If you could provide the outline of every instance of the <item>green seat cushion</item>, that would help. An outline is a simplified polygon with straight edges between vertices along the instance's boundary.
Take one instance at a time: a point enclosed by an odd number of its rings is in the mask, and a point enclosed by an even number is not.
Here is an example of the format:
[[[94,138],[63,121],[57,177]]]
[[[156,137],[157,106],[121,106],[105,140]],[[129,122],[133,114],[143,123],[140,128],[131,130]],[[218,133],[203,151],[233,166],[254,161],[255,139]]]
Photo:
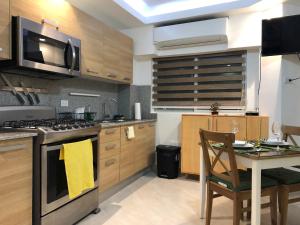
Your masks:
[[[222,179],[213,175],[207,178],[207,179],[211,181],[219,184],[235,192],[250,190],[251,190],[252,176],[251,171],[245,171],[239,170],[240,186],[236,188],[233,188],[233,184],[230,182]],[[278,184],[279,183],[275,180],[268,177],[262,176],[262,179],[261,184],[262,188],[272,187],[273,186],[277,186]]]
[[[300,172],[295,171],[283,168],[276,168],[274,169],[267,169],[262,171],[262,175],[263,175],[276,180],[281,184],[287,184],[285,185],[294,184],[300,183]]]

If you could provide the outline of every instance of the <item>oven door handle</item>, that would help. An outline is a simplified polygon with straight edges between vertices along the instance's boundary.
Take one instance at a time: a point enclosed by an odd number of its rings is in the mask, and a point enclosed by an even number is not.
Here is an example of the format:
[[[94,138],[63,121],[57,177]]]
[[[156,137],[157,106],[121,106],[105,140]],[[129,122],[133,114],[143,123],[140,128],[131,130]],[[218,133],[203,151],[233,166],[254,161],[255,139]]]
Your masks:
[[[63,145],[49,146],[46,145],[42,146],[42,149],[48,151],[58,150],[62,148]],[[91,138],[92,143],[93,142],[98,140],[98,137],[93,137],[95,138]]]
[[[70,73],[73,73],[75,67],[76,57],[76,53],[74,45],[71,39],[68,39],[68,42],[70,45],[72,53],[72,59],[71,66],[69,70]]]

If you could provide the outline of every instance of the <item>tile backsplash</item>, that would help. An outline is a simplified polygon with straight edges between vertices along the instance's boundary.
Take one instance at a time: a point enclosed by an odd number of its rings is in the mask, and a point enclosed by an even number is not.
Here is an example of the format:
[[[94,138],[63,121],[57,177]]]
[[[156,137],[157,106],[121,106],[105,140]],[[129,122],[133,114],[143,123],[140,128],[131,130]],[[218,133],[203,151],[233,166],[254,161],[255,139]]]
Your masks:
[[[109,99],[118,98],[118,85],[91,80],[85,79],[75,78],[59,80],[50,80],[38,78],[34,78],[21,76],[16,75],[6,74],[6,76],[11,82],[15,86],[20,86],[20,81],[22,81],[26,87],[42,88],[46,88],[49,92],[46,94],[39,94],[41,102],[40,105],[45,105],[55,107],[57,112],[73,112],[75,108],[84,106],[85,107],[90,106],[91,112],[97,112],[97,119],[102,119],[103,115],[103,110],[102,106],[105,102],[107,106],[106,113],[112,115],[117,114],[118,110],[118,105]],[[19,105],[19,103],[14,95],[10,92],[4,91],[0,91],[0,106],[4,106]],[[100,95],[100,97],[69,96],[71,92],[94,94]],[[68,100],[68,107],[61,107],[61,100]],[[1,85],[4,85],[1,79]],[[28,101],[26,104],[29,105]]]
[[[132,119],[134,118],[134,102],[141,102],[142,108],[142,118],[148,119],[154,117],[150,113],[151,87],[149,86],[120,85],[94,80],[75,78],[59,80],[50,80],[38,78],[15,75],[9,74],[5,74],[14,86],[20,86],[20,80],[24,83],[25,87],[44,88],[48,90],[48,94],[39,94],[41,102],[39,105],[45,105],[55,107],[57,112],[73,112],[78,107],[90,107],[92,112],[97,112],[96,119],[103,119],[103,105],[105,102],[106,108],[105,114],[113,115],[118,114],[124,114],[127,118]],[[5,91],[0,91],[0,106],[11,106],[20,105],[17,99],[11,92]],[[91,94],[101,95],[98,97],[70,96],[71,92]],[[61,107],[61,100],[68,100],[68,107]],[[0,78],[0,86],[4,85],[2,80]],[[25,105],[29,105],[28,100]]]

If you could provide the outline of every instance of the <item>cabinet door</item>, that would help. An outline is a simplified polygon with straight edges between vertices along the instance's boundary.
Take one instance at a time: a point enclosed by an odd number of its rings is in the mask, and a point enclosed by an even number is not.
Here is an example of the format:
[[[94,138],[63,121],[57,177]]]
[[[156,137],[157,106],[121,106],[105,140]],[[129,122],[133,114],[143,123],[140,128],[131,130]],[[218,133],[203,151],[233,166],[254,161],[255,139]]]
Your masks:
[[[6,141],[0,141],[0,191],[1,195],[0,206],[1,211],[0,216],[0,224],[11,225],[32,225],[32,138],[22,139]]]
[[[210,129],[210,118],[205,116],[182,116],[182,138],[181,161],[181,172],[189,174],[199,174],[200,170],[200,137],[199,132],[200,128],[208,130]]]
[[[221,117],[223,116],[219,116],[215,118],[216,126],[216,131],[221,132],[231,132],[233,131],[233,127],[237,127],[238,128],[238,132],[236,134],[236,140],[246,140],[246,119],[245,117],[241,117],[235,116],[237,117],[231,116],[227,116]]]
[[[132,74],[133,52],[133,44],[132,39],[121,33],[109,27],[104,26],[102,55],[103,53],[103,65],[104,77],[108,79],[124,83],[132,83]]]
[[[121,150],[120,159],[120,181],[122,181],[131,176],[135,173],[135,168],[134,157],[134,151],[135,149],[130,145],[128,146],[122,146]]]
[[[10,57],[10,11],[9,0],[1,0],[0,3],[0,47],[0,60],[3,59],[9,59]]]

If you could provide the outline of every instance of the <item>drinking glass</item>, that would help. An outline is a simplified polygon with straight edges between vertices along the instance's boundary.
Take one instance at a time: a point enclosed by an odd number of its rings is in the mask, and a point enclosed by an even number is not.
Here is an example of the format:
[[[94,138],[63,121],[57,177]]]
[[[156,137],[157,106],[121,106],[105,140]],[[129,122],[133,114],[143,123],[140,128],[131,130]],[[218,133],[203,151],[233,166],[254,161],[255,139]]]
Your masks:
[[[279,122],[273,122],[272,127],[272,132],[274,136],[275,136],[278,143],[280,142],[281,127]],[[279,148],[279,145],[277,145],[277,150],[281,150]]]

